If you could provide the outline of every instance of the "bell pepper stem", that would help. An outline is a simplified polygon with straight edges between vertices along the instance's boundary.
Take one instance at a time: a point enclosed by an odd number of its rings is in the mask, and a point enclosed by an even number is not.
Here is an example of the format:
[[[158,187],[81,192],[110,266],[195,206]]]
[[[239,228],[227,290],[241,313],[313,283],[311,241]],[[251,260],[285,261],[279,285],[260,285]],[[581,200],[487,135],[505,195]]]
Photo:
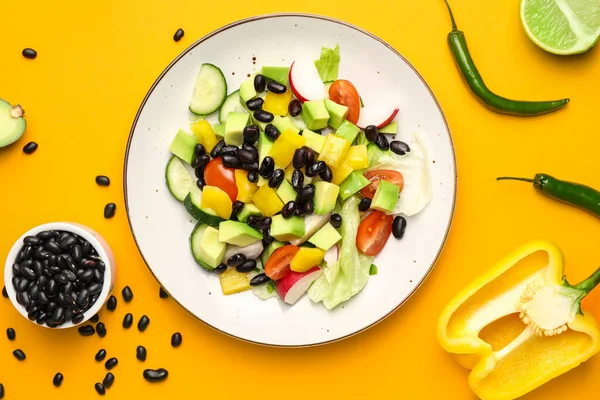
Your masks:
[[[591,292],[600,282],[600,267],[595,272],[586,279],[579,283],[573,286],[569,285],[572,288],[581,291],[582,295],[581,299]]]
[[[497,177],[496,179],[497,181],[504,180],[511,180],[522,181],[532,183],[536,182],[533,180],[535,179],[516,177]]]
[[[452,11],[449,4],[447,0],[444,0],[448,9],[452,25],[452,29],[453,31],[457,31],[458,30],[457,27]]]

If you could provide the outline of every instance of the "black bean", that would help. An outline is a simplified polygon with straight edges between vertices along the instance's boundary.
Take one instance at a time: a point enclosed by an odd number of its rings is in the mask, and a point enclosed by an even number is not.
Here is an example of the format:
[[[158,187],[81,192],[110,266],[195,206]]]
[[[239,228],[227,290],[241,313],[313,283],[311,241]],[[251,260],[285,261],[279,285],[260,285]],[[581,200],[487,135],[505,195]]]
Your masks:
[[[92,283],[88,288],[88,290],[91,296],[95,295],[101,292],[102,290],[103,285],[100,283]]]
[[[247,175],[249,181],[253,183],[259,182],[258,181],[259,177],[257,171],[251,170],[253,171],[249,171]]]
[[[39,325],[40,325],[44,324],[47,317],[47,314],[45,312],[41,312],[36,319],[36,323]]]
[[[133,322],[133,316],[131,313],[127,313],[124,317],[122,324],[123,328],[128,329],[132,326]]]
[[[38,148],[38,144],[37,143],[32,141],[32,142],[27,143],[23,148],[23,152],[26,154],[30,154],[34,153],[37,149]]]
[[[63,285],[67,283],[69,281],[67,277],[66,276],[61,274],[62,275],[57,275],[59,276],[55,279],[57,280],[59,284]]]
[[[256,268],[257,262],[254,260],[246,260],[245,262],[240,265],[236,267],[236,271],[242,273],[250,272]]]
[[[199,169],[206,166],[210,160],[210,158],[207,154],[203,154],[196,157],[196,159],[192,162],[191,166],[195,169]],[[203,174],[203,169],[202,172],[201,177]],[[195,176],[199,177],[198,175]]]
[[[159,296],[161,299],[165,299],[169,297],[169,295],[161,286],[159,289]]]
[[[61,271],[60,267],[54,266],[56,267],[50,267],[49,266],[48,271],[51,275],[52,276],[56,275],[61,274],[62,270]]]
[[[265,135],[272,141],[274,141],[279,137],[280,133],[279,129],[272,124],[268,124],[265,128]]]
[[[96,260],[96,265],[98,269],[101,272],[105,272],[105,263],[101,260]]]
[[[246,104],[247,108],[252,111],[260,110],[262,107],[264,103],[264,101],[262,98],[258,97],[247,101]]]
[[[53,301],[47,304],[46,309],[45,311],[47,315],[48,313],[48,318],[51,318],[51,313],[52,315],[57,308],[58,308],[58,304],[55,302]]]
[[[122,295],[125,302],[129,303],[133,299],[134,295],[130,287],[129,286],[125,286],[122,290]]]
[[[85,241],[82,246],[82,251],[83,257],[87,257],[92,251],[93,250],[90,243],[86,241]]]
[[[264,229],[263,232],[263,243],[265,247],[272,243],[274,240],[274,239],[270,234],[270,229]]]
[[[300,191],[303,187],[304,183],[304,175],[300,169],[295,169],[292,174],[291,184],[292,186],[296,192]]]
[[[254,79],[254,86],[255,90],[259,93],[264,92],[266,87],[266,79],[263,75],[259,74],[257,74]]]
[[[31,299],[28,293],[24,291],[17,294],[17,299],[18,303],[24,306],[24,307],[28,307],[31,303]]]
[[[281,212],[284,219],[288,219],[291,218],[294,214],[296,210],[296,202],[294,201],[289,201],[289,202],[285,204]]]
[[[36,278],[36,275],[32,268],[25,267],[21,267],[21,273],[25,279],[32,280]]]
[[[276,81],[270,81],[267,85],[268,90],[277,94],[282,94],[286,92],[288,88],[284,85]]]
[[[102,272],[98,269],[95,269],[94,272],[94,276],[93,278],[95,282],[102,283],[104,280],[104,276]]]
[[[17,276],[13,276],[12,278],[12,282],[14,289],[18,291],[19,283],[21,279]],[[26,284],[27,285],[28,285],[27,281],[25,278]],[[26,290],[26,287],[25,288]]]
[[[181,333],[177,332],[173,334],[171,338],[171,343],[172,347],[179,347],[182,343],[182,337]]]
[[[296,202],[306,202],[314,198],[315,192],[315,186],[311,184],[309,184],[299,191],[296,198]]]
[[[59,325],[63,323],[65,319],[65,309],[62,307],[57,307],[54,311],[51,318],[53,323]]]
[[[257,275],[250,280],[250,285],[253,286],[258,286],[266,283],[270,281],[270,278],[264,273],[260,273],[262,274]]]
[[[7,328],[6,332],[8,340],[13,341],[16,339],[16,333],[14,329],[12,328]]]
[[[239,149],[237,146],[231,145],[226,145],[221,149],[220,156],[229,155],[231,155],[236,156]]]
[[[241,168],[241,164],[238,158],[234,155],[223,155],[222,157],[222,161],[224,166],[230,168]]]
[[[23,239],[23,243],[33,245],[40,245],[42,242],[42,240],[36,236],[27,236]]]
[[[358,207],[359,211],[363,212],[367,211],[370,207],[372,202],[372,199],[367,197],[364,197],[359,203]]]
[[[271,226],[272,220],[272,218],[270,217],[265,217],[261,219],[261,221],[257,224],[257,228],[260,230],[264,230],[267,229]]]
[[[244,203],[240,201],[235,201],[232,206],[232,216],[237,215],[243,208],[244,207]]]
[[[252,145],[258,140],[259,136],[259,127],[254,124],[246,126],[243,130],[243,140],[245,145]]]
[[[49,301],[49,300],[45,292],[40,291],[38,294],[37,301],[38,304],[43,305],[48,303]]]
[[[251,164],[257,161],[258,157],[258,153],[256,151],[254,152],[244,149],[240,149],[237,154],[238,160],[242,163]]]
[[[210,156],[213,158],[219,157],[218,156],[225,145],[225,143],[223,139],[221,139],[213,148],[210,153]]]
[[[141,332],[144,332],[147,328],[150,322],[150,318],[145,315],[143,315],[140,319],[137,326],[138,326],[138,330]]]
[[[22,361],[26,359],[26,354],[20,349],[16,349],[18,350],[14,350],[13,353],[14,357],[18,359],[20,361]]]
[[[111,295],[108,300],[107,303],[107,310],[112,311],[113,311],[116,309],[117,305],[117,298],[113,295]]]
[[[248,225],[254,228],[256,228],[259,223],[260,223],[261,219],[261,217],[256,215],[250,215],[247,219],[247,221],[246,221]]]
[[[377,141],[379,134],[379,132],[377,126],[373,125],[368,125],[365,129],[365,136],[369,142],[373,142],[373,143]]]
[[[392,232],[395,238],[398,239],[402,239],[405,233],[406,225],[407,227],[407,222],[405,218],[401,216],[396,216],[393,221],[392,226]]]
[[[113,384],[115,380],[115,376],[110,372],[108,372],[103,380],[102,385],[107,389],[109,389]]]
[[[295,99],[289,103],[288,108],[288,112],[290,116],[295,117],[301,114],[302,110],[302,104],[299,100]]]
[[[77,278],[84,282],[88,282],[91,281],[94,275],[94,271],[90,269],[86,270],[84,270],[81,274],[77,274]]]
[[[106,336],[107,332],[107,330],[105,325],[103,322],[99,322],[96,326],[96,332],[98,335],[98,336],[102,338]]]
[[[37,56],[37,51],[31,48],[24,48],[22,51],[22,55],[26,58],[31,59],[35,59]]]
[[[106,392],[105,387],[100,383],[95,383],[95,389],[98,394],[104,396]]]
[[[313,202],[309,201],[303,204],[303,214],[305,215],[309,215],[313,213],[314,211],[314,206]]]
[[[332,171],[329,166],[326,166],[326,167],[325,171],[321,172],[319,175],[323,181],[330,182],[332,181],[333,177]]]
[[[33,266],[33,262],[30,260],[26,260],[28,261],[24,261],[20,264],[16,263],[13,263],[12,267],[13,273],[13,278],[16,277],[18,277],[17,278],[22,276],[21,270],[22,266]]]
[[[94,335],[95,331],[94,327],[91,325],[85,325],[78,328],[78,331],[81,336],[90,336]]]
[[[93,260],[87,259],[83,259],[79,262],[79,266],[82,268],[88,269],[92,269],[96,267],[97,266],[97,262]]]
[[[56,241],[60,243],[61,242],[66,238],[72,235],[68,232],[64,231],[57,231],[58,234],[57,239]]]
[[[339,214],[335,213],[337,214],[332,214],[331,218],[330,216],[330,221],[331,225],[335,228],[337,228],[341,227],[342,222],[342,218]]]
[[[35,235],[39,238],[43,240],[46,240],[55,237],[55,232],[57,231],[42,231]]]
[[[404,155],[408,152],[410,152],[410,148],[409,145],[404,142],[397,140],[395,140],[390,142],[389,147],[390,145],[390,150],[396,154],[400,155]]]
[[[179,28],[174,34],[173,37],[173,39],[175,42],[179,42],[184,36],[184,32],[185,33],[183,29]]]
[[[93,323],[97,323],[99,321],[100,317],[98,314],[95,314],[89,321]]]
[[[62,253],[62,250],[58,243],[51,241],[49,241],[44,244],[44,248],[50,252],[56,255],[58,255]]]
[[[105,206],[104,211],[104,218],[109,219],[113,217],[115,213],[116,209],[116,204],[114,203],[109,203]]]
[[[227,261],[227,265],[231,267],[236,267],[240,265],[246,261],[246,258],[244,254],[240,253],[231,256]]]
[[[95,182],[100,186],[109,186],[110,184],[110,178],[106,176],[102,175],[98,175],[97,177],[96,175]]]
[[[228,268],[226,264],[222,263],[214,269],[214,272],[218,274],[220,274],[226,271],[227,269]]]
[[[269,187],[273,188],[277,188],[280,186],[284,179],[285,175],[285,173],[283,169],[275,169],[269,180],[268,185]]]
[[[384,151],[388,150],[390,145],[389,144],[387,137],[383,134],[380,134],[377,139],[376,144],[380,149]]]
[[[326,170],[327,166],[324,161],[318,161],[306,168],[306,175],[310,177],[314,176],[323,172]]]
[[[273,173],[275,164],[273,158],[269,156],[266,156],[263,160],[260,166],[259,170],[259,174],[264,178],[269,179]]]
[[[105,368],[108,370],[112,370],[118,364],[118,360],[116,357],[112,357],[105,362]]]
[[[74,314],[72,318],[72,323],[76,325],[82,322],[84,318],[83,314]]]
[[[61,269],[66,269],[68,268],[67,261],[64,255],[61,255],[57,257],[57,266]]]
[[[315,161],[316,155],[315,157],[315,152],[311,149],[307,147],[304,147],[306,151],[306,165],[307,167],[313,165]]]
[[[154,383],[155,382],[160,382],[165,380],[168,376],[168,372],[165,368],[160,368],[155,370],[151,369],[147,369],[143,371],[143,376],[146,381]]]
[[[204,146],[200,143],[199,143],[197,144],[196,144],[194,152],[196,156],[201,156],[206,154],[206,150]]]
[[[65,276],[69,281],[76,281],[77,279],[77,275],[69,269],[65,269],[67,270],[63,270],[61,275]],[[88,273],[91,270],[87,270]]]
[[[3,399],[5,394],[5,390],[3,384],[0,383],[0,399]]]
[[[5,286],[3,286],[2,291],[2,296],[5,298],[9,298],[9,296],[7,290]]]
[[[42,262],[38,261],[40,260],[36,260],[33,262],[32,269],[36,277],[41,277],[43,274],[43,270],[44,268]]]
[[[195,173],[195,177],[199,179],[204,179],[204,176],[205,166],[200,166],[202,167],[195,168],[194,173]]]
[[[62,384],[64,377],[60,372],[56,374],[53,379],[53,385],[56,387],[60,387]]]
[[[305,148],[301,148],[295,150],[292,162],[294,168],[297,169],[303,168],[306,164],[306,150]]]
[[[96,353],[95,358],[95,360],[98,362],[100,362],[104,360],[106,356],[107,353],[105,349],[101,349]]]

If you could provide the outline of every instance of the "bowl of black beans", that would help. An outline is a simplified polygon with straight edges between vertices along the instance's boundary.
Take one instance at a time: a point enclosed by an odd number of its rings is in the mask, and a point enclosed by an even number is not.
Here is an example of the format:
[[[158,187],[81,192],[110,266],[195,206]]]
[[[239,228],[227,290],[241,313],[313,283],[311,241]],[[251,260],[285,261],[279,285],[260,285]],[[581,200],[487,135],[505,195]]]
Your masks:
[[[88,227],[75,223],[57,222],[38,226],[23,234],[11,248],[6,261],[4,275],[6,291],[13,305],[25,318],[38,325],[48,328],[67,328],[76,326],[92,318],[103,306],[113,289],[115,278],[115,264],[113,254],[107,242],[97,233]]]

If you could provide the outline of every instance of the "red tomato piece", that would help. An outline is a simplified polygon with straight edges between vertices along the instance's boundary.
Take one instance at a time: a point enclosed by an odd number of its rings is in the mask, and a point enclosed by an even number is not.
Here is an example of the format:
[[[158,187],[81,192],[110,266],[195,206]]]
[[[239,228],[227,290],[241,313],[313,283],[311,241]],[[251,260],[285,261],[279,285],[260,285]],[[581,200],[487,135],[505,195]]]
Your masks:
[[[219,157],[208,162],[205,168],[204,175],[204,179],[207,185],[211,186],[215,186],[226,192],[230,198],[232,202],[235,202],[237,197],[238,191],[235,179],[235,169],[226,167],[223,164],[222,159]]]
[[[380,211],[375,211],[370,214],[360,223],[357,234],[356,243],[358,250],[369,256],[376,256],[383,248],[391,234],[392,228],[393,216],[384,213]]]
[[[299,246],[291,245],[286,245],[274,251],[268,259],[264,268],[265,274],[273,280],[277,280],[281,279],[290,273],[290,262],[299,250]]]
[[[348,107],[348,111],[347,120],[356,125],[360,115],[360,97],[354,85],[350,82],[346,80],[336,80],[329,89],[329,97],[334,102]]]

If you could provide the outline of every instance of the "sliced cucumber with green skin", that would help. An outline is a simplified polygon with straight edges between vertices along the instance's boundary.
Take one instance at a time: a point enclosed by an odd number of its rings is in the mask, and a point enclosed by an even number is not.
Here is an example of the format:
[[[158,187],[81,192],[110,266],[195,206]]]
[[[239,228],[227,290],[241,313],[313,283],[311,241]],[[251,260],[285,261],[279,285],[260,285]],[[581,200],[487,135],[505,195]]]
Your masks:
[[[248,113],[248,110],[242,105],[239,90],[237,90],[229,95],[228,95],[221,107],[219,113],[219,121],[221,124],[225,124],[227,116],[230,112]]]
[[[201,223],[217,228],[218,228],[220,222],[224,221],[224,219],[218,216],[211,210],[204,210],[200,208],[201,200],[201,193],[198,189],[197,191],[192,191],[185,197],[183,202],[184,206],[189,213],[197,220]]]
[[[0,148],[7,146],[17,141],[24,133],[26,129],[26,122],[24,118],[24,111],[20,105],[13,106],[4,100],[0,99]]]
[[[196,262],[203,268],[209,271],[213,271],[213,268],[211,267],[203,261],[198,253],[197,249],[199,249],[200,243],[202,239],[202,236],[207,227],[208,226],[200,222],[195,226],[190,237],[190,245],[192,254]]]
[[[187,195],[194,190],[199,190],[196,185],[194,179],[187,170],[181,160],[176,156],[172,156],[167,165],[165,173],[166,177],[166,183],[168,188],[171,193],[178,201],[183,202]]]
[[[201,68],[197,78],[189,108],[194,114],[203,115],[208,115],[218,110],[223,104],[227,96],[227,85],[226,80],[221,70],[212,64],[204,63]]]

